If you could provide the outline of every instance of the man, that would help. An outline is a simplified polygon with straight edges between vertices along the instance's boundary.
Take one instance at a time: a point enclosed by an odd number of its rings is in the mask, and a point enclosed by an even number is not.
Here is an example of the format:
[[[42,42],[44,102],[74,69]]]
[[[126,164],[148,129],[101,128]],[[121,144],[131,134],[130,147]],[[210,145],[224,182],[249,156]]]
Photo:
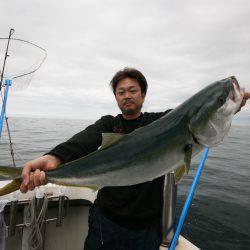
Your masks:
[[[85,242],[85,250],[91,250],[102,249],[107,250],[118,249],[141,250],[139,249],[158,250],[161,240],[160,226],[162,199],[163,177],[161,177],[149,182],[125,187],[105,187],[99,190],[96,200],[90,210],[89,221],[89,232]],[[55,168],[62,163],[68,162],[74,160],[90,153],[97,149],[101,145],[102,137],[102,133],[108,132],[121,133],[130,133],[135,129],[148,124],[161,117],[169,111],[157,113],[142,113],[141,111],[147,90],[147,81],[141,72],[132,68],[126,68],[117,72],[111,81],[111,86],[118,105],[122,113],[114,117],[110,115],[105,116],[100,119],[94,124],[89,126],[84,130],[77,134],[67,141],[57,146],[44,156],[26,163],[24,167],[22,176],[24,180],[20,188],[23,193],[28,190],[33,190],[35,186],[43,185],[45,178],[45,171]]]

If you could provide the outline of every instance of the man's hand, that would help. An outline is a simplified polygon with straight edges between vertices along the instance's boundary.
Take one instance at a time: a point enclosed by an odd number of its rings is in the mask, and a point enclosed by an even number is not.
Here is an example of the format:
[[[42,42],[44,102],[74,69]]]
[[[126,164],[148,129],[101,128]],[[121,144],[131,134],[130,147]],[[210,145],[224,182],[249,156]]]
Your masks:
[[[246,92],[243,94],[243,98],[239,109],[236,113],[240,111],[243,106],[245,106],[247,100],[250,99],[250,92]]]
[[[247,100],[250,99],[250,92],[245,92],[243,96],[243,101],[242,99],[241,107],[245,106]]]
[[[20,191],[23,193],[27,192],[27,189],[32,190],[36,187],[34,186],[39,186],[45,184],[45,173],[44,171],[50,170],[55,168],[59,165],[61,164],[61,160],[55,156],[51,155],[47,155],[43,156],[33,160],[26,163],[25,164],[23,169],[22,174],[23,181],[20,187]]]

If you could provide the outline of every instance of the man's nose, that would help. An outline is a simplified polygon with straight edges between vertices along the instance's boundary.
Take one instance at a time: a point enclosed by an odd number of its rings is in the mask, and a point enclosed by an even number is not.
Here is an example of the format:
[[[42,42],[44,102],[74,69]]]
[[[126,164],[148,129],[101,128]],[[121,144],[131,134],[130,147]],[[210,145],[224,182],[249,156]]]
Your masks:
[[[131,98],[130,92],[128,90],[127,92],[126,90],[125,95],[126,100],[127,98]]]

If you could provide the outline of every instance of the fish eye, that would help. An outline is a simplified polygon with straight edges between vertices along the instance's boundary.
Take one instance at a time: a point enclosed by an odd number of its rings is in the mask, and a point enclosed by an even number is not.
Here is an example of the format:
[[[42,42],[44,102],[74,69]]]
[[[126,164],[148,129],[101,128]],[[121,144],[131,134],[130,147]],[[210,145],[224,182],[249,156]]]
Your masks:
[[[224,96],[220,96],[218,99],[219,103],[222,104],[224,103]]]

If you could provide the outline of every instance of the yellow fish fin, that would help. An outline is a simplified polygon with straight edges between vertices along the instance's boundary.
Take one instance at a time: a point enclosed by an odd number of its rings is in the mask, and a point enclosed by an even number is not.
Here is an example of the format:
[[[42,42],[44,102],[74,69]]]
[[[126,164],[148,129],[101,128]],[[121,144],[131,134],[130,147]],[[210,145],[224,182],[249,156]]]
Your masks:
[[[0,196],[2,196],[13,192],[19,189],[22,182],[22,179],[20,178],[16,178],[12,180],[13,181],[7,184],[3,187],[0,190]]]
[[[197,155],[201,152],[203,152],[201,151],[205,148],[204,147],[196,143],[193,144],[192,157],[193,157]]]
[[[187,168],[186,165],[183,165],[174,170],[175,182],[176,183],[178,183],[182,178],[185,172],[187,172]]]
[[[125,134],[119,133],[102,133],[102,143],[100,147],[98,148],[100,149],[104,149],[110,146],[114,143],[122,138]]]
[[[3,176],[8,177],[13,179],[17,177],[20,177],[22,172],[22,168],[10,167],[8,167],[0,166],[0,175]]]
[[[183,165],[174,170],[175,178],[175,182],[178,183],[182,178],[184,174],[189,172],[190,165],[190,162],[189,165],[187,161],[187,164],[183,164]],[[198,144],[194,143],[192,150],[191,157],[193,157],[197,155],[203,150],[203,146],[202,146]],[[189,158],[190,156],[190,151],[189,153]],[[187,166],[188,164],[189,166]]]

